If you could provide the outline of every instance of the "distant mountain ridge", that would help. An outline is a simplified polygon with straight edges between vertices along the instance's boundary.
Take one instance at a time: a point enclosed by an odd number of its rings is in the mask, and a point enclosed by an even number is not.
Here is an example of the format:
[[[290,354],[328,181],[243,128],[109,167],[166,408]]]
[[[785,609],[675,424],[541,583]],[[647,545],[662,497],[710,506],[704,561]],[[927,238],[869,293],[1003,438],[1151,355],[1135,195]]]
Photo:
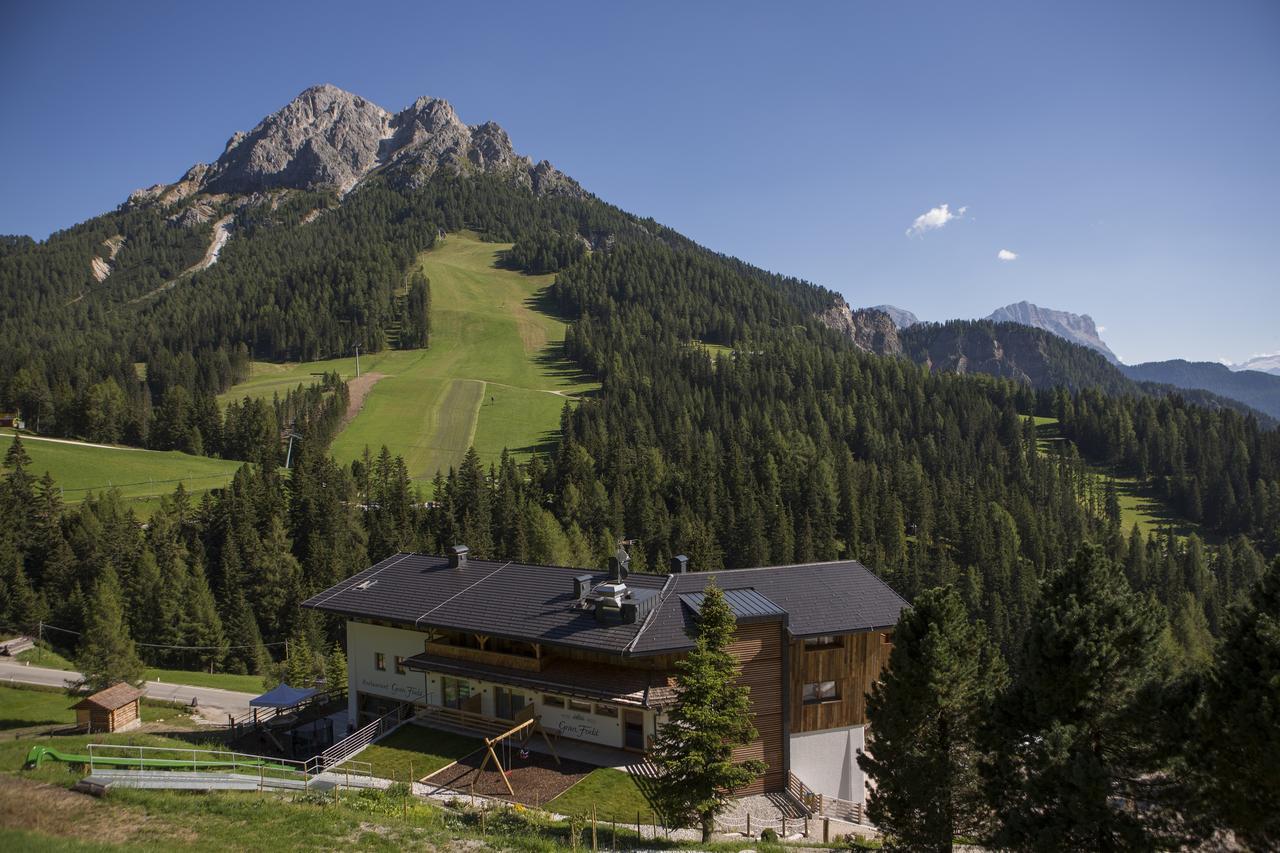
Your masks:
[[[1242,371],[1251,370],[1280,376],[1280,352],[1252,357],[1244,363],[1229,365],[1229,368],[1234,371]]]
[[[1059,310],[1043,308],[1027,301],[1021,301],[995,310],[985,319],[995,322],[1012,322],[1045,330],[1065,339],[1090,348],[1100,353],[1113,364],[1120,364],[1119,360],[1102,339],[1094,321],[1088,314],[1081,315]]]
[[[1170,385],[1184,389],[1201,389],[1242,402],[1275,418],[1280,418],[1280,377],[1255,370],[1235,371],[1222,364],[1210,362],[1192,362],[1179,359],[1120,367],[1121,371],[1131,379]]]
[[[874,306],[872,310],[879,311],[889,316],[899,330],[910,327],[920,322],[918,317],[911,311],[891,305],[885,304]]]

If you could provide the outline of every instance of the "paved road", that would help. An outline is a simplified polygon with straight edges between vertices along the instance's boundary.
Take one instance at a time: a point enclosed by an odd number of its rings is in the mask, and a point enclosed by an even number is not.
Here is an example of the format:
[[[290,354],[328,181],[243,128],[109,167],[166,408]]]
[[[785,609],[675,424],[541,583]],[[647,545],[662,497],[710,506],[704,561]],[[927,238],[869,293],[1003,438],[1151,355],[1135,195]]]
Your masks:
[[[255,694],[153,681],[148,681],[144,687],[146,697],[159,700],[180,702],[189,705],[194,697],[197,701],[197,707],[204,717],[214,722],[225,723],[227,714],[241,715],[249,710],[249,702]],[[0,660],[0,682],[14,682],[64,688],[69,680],[79,680],[79,673],[27,665],[15,661]]]

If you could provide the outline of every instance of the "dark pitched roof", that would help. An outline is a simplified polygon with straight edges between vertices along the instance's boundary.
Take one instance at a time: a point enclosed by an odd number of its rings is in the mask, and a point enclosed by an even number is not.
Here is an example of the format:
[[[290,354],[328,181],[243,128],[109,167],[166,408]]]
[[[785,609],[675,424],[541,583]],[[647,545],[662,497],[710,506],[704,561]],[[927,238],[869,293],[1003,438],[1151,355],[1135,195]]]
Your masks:
[[[74,706],[76,710],[87,708],[112,711],[120,708],[138,699],[143,695],[143,691],[124,682],[120,682],[83,699]]]
[[[303,606],[354,617],[384,620],[424,628],[433,627],[619,653],[633,640],[641,624],[598,622],[591,611],[574,608],[574,577],[590,573],[593,585],[608,580],[608,572],[592,572],[572,568],[469,559],[459,568],[450,568],[447,558],[417,554],[397,554],[303,602]],[[629,588],[661,590],[667,582],[667,576],[632,574],[625,580]]]
[[[636,655],[656,654],[690,648],[694,614],[681,600],[692,593],[700,593],[712,577],[724,591],[750,590],[787,613],[789,633],[797,637],[856,632],[891,627],[897,623],[900,612],[908,603],[858,561],[837,561],[824,563],[804,564],[674,575],[673,584],[629,651]]]
[[[738,622],[743,623],[754,621],[769,621],[786,617],[787,613],[766,597],[750,588],[725,590],[723,594],[724,599]],[[705,593],[700,592],[678,593],[681,602],[695,613],[700,615]]]
[[[608,572],[473,559],[451,569],[445,557],[398,553],[304,602],[303,606],[356,618],[374,619],[423,628],[436,627],[641,657],[692,648],[693,606],[712,576],[746,619],[786,619],[790,633],[798,637],[854,632],[892,627],[907,602],[856,560],[672,575],[631,574],[625,581],[630,588],[658,592],[660,599],[646,619],[634,624],[597,621],[592,612],[574,608],[574,578],[589,573],[593,585],[607,581]]]

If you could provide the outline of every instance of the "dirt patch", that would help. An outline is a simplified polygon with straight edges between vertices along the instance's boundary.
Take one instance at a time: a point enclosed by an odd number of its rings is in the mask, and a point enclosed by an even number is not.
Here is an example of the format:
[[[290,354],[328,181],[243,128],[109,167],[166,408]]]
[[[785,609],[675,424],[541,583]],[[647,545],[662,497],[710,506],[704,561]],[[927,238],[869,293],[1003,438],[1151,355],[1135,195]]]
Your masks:
[[[0,775],[0,826],[53,836],[74,838],[110,844],[124,844],[147,830],[156,819],[134,809],[115,807],[90,795],[77,793],[62,787],[6,775]],[[164,836],[177,841],[193,841],[197,836],[181,828],[165,824]]]
[[[376,372],[367,372],[347,382],[349,397],[349,403],[343,421],[344,425],[351,422],[360,411],[368,394],[376,383],[386,375]]]
[[[481,774],[479,769],[487,753],[483,750],[472,754],[422,780],[424,784],[435,785],[465,794],[473,793],[539,807],[563,792],[594,770],[594,766],[563,758],[558,766],[550,755],[532,751],[521,752],[519,748],[513,746],[508,754],[504,747],[500,752],[504,765],[508,765],[507,776],[515,793],[514,798],[509,794],[500,774],[491,761]]]

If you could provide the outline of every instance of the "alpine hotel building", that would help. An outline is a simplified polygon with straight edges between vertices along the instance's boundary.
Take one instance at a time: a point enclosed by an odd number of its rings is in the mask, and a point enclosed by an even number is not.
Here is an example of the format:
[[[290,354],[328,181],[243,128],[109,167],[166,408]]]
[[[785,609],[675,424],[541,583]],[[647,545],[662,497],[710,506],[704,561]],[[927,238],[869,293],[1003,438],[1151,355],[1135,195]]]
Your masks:
[[[625,551],[618,551],[606,572],[468,558],[466,546],[454,546],[447,557],[396,554],[306,601],[303,606],[346,617],[350,718],[362,725],[407,702],[420,712],[454,709],[509,720],[535,715],[550,734],[643,753],[675,700],[675,663],[692,648],[693,625],[706,584],[713,576],[737,618],[732,652],[741,664],[740,682],[749,688],[758,740],[739,750],[741,758],[763,758],[769,769],[740,794],[783,791],[790,772],[814,792],[857,803],[864,800],[864,783],[855,757],[865,740],[865,695],[887,661],[893,628],[906,602],[856,560],[690,574],[686,557],[674,557],[669,575],[629,573]]]

